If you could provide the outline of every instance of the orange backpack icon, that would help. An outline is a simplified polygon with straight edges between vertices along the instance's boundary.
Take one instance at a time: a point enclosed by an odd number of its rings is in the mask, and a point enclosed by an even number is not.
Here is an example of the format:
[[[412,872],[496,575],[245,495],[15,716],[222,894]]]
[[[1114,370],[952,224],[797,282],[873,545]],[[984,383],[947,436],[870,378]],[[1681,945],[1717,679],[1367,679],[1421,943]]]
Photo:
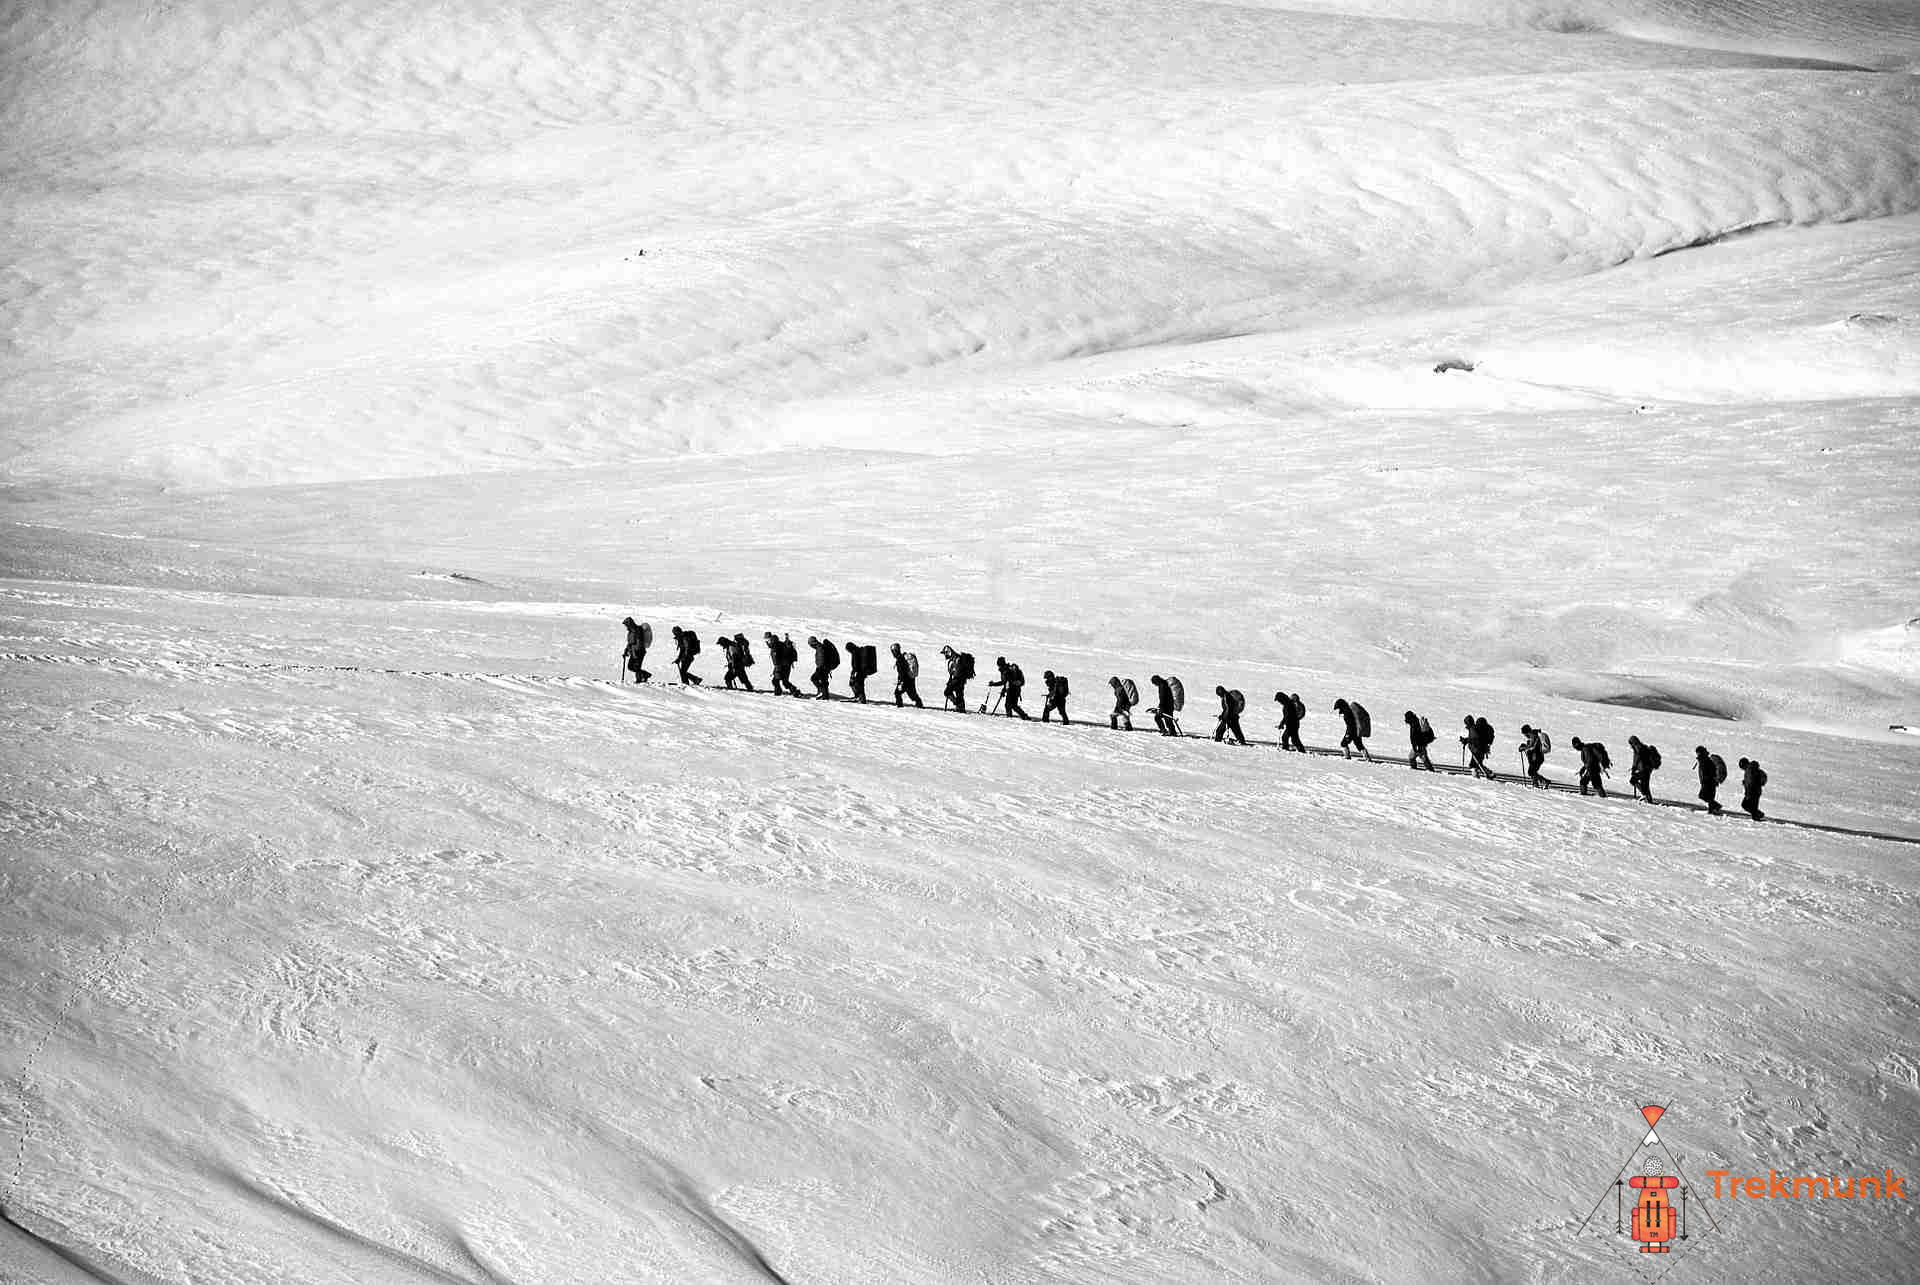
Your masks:
[[[1667,1193],[1681,1185],[1678,1177],[1662,1174],[1633,1175],[1628,1185],[1640,1192],[1632,1213],[1630,1231],[1630,1238],[1639,1244],[1639,1253],[1670,1253],[1668,1242],[1676,1236],[1675,1211]]]

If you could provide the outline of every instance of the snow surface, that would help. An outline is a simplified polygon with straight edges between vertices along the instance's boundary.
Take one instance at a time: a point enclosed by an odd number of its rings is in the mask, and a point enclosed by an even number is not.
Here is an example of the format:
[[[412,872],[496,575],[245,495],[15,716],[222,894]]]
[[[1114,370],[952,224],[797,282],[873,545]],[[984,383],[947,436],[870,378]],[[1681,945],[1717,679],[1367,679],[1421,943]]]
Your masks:
[[[1920,725],[1920,14],[1891,0],[1412,0],[694,3],[69,2],[0,13],[0,1137],[0,1280],[64,1281],[1581,1281],[1652,1277],[1580,1227],[1654,1103],[1688,1173],[1920,1173],[1920,746],[1891,727]],[[1071,674],[1077,718],[1103,716],[1106,674],[1185,676],[1203,735],[1216,681],[1249,693],[1248,733],[1270,738],[1275,687],[1306,692],[1309,744],[1332,744],[1336,695],[1371,706],[1382,763],[717,691],[719,629],[908,644],[933,704],[942,642]],[[1523,718],[1552,729],[1563,785],[1576,733],[1624,752],[1634,731],[1664,750],[1658,793],[1687,801],[1693,744],[1768,766],[1767,824],[1409,772],[1391,761],[1405,707],[1449,729],[1487,713],[1507,770]],[[1707,1201],[1720,1226],[1668,1279],[1901,1280],[1920,1258],[1913,1202]],[[650,619],[700,630],[708,689],[614,686],[621,615]]]

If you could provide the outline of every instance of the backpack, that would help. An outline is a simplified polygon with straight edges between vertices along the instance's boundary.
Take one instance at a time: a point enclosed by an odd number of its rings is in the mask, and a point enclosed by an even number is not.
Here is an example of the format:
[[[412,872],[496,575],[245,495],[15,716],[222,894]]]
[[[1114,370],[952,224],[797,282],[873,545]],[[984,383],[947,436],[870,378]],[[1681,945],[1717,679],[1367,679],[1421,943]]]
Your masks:
[[[1594,741],[1591,745],[1595,753],[1602,770],[1610,770],[1612,766],[1609,754],[1605,745]]]
[[[701,650],[701,643],[698,637],[690,631],[686,631],[683,635],[688,656],[697,656]]]
[[[1364,706],[1357,702],[1350,702],[1350,707],[1354,715],[1360,738],[1370,737],[1372,733],[1370,715]]]
[[[1237,689],[1228,691],[1228,698],[1229,708],[1236,718],[1245,711],[1246,698],[1243,692]]]
[[[1130,678],[1121,681],[1129,707],[1139,704],[1139,694],[1135,681]]]
[[[1022,670],[1017,664],[1009,662],[1006,673],[1006,677],[1013,685],[1024,686],[1026,681]]]
[[[1430,745],[1435,741],[1436,736],[1426,716],[1419,716],[1417,720],[1417,743],[1423,747]]]
[[[1169,677],[1167,681],[1173,698],[1173,708],[1176,713],[1184,709],[1185,694],[1184,687],[1180,679],[1176,677]]]
[[[640,627],[640,643],[643,651],[651,648],[653,642],[654,632],[650,622],[641,622]]]
[[[916,680],[919,675],[919,661],[916,653],[905,653],[905,658],[909,675]]]
[[[1767,775],[1763,769],[1755,765],[1752,772],[1753,780],[1753,788],[1757,789],[1765,786],[1768,779]]]
[[[1307,714],[1307,708],[1303,697],[1294,692],[1289,698],[1288,702],[1292,717],[1296,723],[1304,719]]]
[[[734,647],[739,660],[739,664],[742,669],[750,667],[755,664],[749,643],[744,634],[737,634],[734,639]]]
[[[957,658],[957,668],[954,674],[959,681],[964,682],[973,678],[975,674],[975,660],[972,654],[962,652]]]
[[[1661,757],[1658,748],[1649,744],[1643,747],[1646,766],[1649,771],[1655,770],[1661,767]]]
[[[1716,784],[1724,784],[1727,778],[1728,772],[1725,760],[1719,754],[1712,754],[1709,759],[1713,769]]]
[[[1065,699],[1069,693],[1068,680],[1065,674],[1056,675],[1054,682],[1056,696],[1061,699]]]
[[[1536,729],[1540,754],[1544,757],[1551,753],[1552,744],[1550,736],[1544,729]]]
[[[878,673],[877,649],[874,644],[866,644],[856,648],[859,658],[858,662],[861,673],[865,676],[872,676]]]
[[[824,669],[831,671],[839,666],[841,658],[840,650],[829,640],[823,640],[821,655],[821,662]]]
[[[1493,729],[1489,721],[1482,716],[1475,719],[1473,730],[1473,740],[1475,744],[1483,748],[1483,752],[1492,748],[1495,738]]]

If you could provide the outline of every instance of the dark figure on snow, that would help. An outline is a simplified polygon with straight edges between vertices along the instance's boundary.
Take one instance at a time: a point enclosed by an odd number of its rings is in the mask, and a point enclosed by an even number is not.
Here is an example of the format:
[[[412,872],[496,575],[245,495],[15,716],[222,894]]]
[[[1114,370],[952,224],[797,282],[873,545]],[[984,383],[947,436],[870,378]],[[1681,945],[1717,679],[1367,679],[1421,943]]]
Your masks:
[[[890,648],[896,670],[896,682],[895,701],[897,707],[903,707],[905,698],[910,698],[917,708],[925,708],[917,692],[916,677],[917,662],[896,642]]]
[[[1152,714],[1156,728],[1165,736],[1177,736],[1181,733],[1175,718],[1176,703],[1170,681],[1162,675],[1152,675],[1150,681],[1155,688],[1157,700]]]
[[[1637,735],[1629,736],[1629,744],[1632,749],[1632,760],[1629,777],[1635,798],[1650,802],[1654,801],[1650,787],[1651,775],[1662,764],[1657,748],[1642,742]]]
[[[1017,716],[1025,720],[1030,720],[1030,715],[1020,706],[1020,699],[1024,684],[1024,675],[1019,666],[1002,658],[996,658],[996,667],[999,677],[989,682],[989,687],[998,687],[1002,689],[1003,712],[1009,717]]]
[[[1724,811],[1716,798],[1720,775],[1715,758],[1705,746],[1696,746],[1696,763],[1699,786],[1698,796],[1706,806],[1711,815],[1719,815]]]
[[[949,645],[942,647],[941,654],[946,662],[948,670],[948,680],[942,697],[954,710],[963,714],[967,712],[965,685],[975,674],[971,654],[958,652]]]
[[[1436,736],[1427,720],[1408,709],[1404,714],[1404,720],[1409,730],[1410,752],[1408,761],[1410,768],[1416,770],[1422,767],[1429,771],[1436,771],[1429,757],[1429,747]]]
[[[790,636],[782,638],[769,631],[764,634],[772,667],[771,689],[776,695],[785,693],[798,697],[805,695],[791,682],[791,670],[798,660],[797,649]]]
[[[1551,788],[1551,783],[1543,776],[1541,769],[1548,754],[1548,745],[1545,733],[1529,724],[1523,724],[1521,728],[1523,739],[1519,746],[1528,784],[1540,788]]]
[[[1124,726],[1125,730],[1133,730],[1130,713],[1136,701],[1129,697],[1125,680],[1115,675],[1109,681],[1115,697],[1115,704],[1110,716],[1110,727],[1117,730]]]
[[[866,665],[866,648],[861,645],[850,642],[846,649],[849,659],[849,686],[854,699],[861,703],[869,703],[866,691],[866,681],[872,672]]]
[[[1247,743],[1239,723],[1239,715],[1244,706],[1244,696],[1237,691],[1230,691],[1222,686],[1216,686],[1216,695],[1220,698],[1221,706],[1213,739],[1220,743],[1230,732],[1237,744],[1243,745]]]
[[[809,635],[808,643],[814,654],[814,668],[811,675],[811,681],[817,697],[824,700],[830,699],[829,683],[832,673],[839,665],[841,659],[839,650],[833,642]]]
[[[676,643],[676,664],[682,684],[692,686],[702,685],[702,679],[692,674],[690,669],[701,648],[700,639],[690,630],[686,630],[676,625],[672,630]]]
[[[1486,762],[1486,757],[1494,747],[1495,734],[1489,721],[1485,717],[1466,716],[1463,721],[1466,733],[1460,739],[1467,752],[1471,773],[1476,778],[1498,779],[1496,773]]]
[[[1743,757],[1737,761],[1742,771],[1743,795],[1741,807],[1756,821],[1766,819],[1760,808],[1761,793],[1767,782],[1767,775],[1756,760],[1751,760]]]
[[[746,672],[747,667],[753,663],[748,645],[742,634],[731,638],[722,635],[719,641],[725,657],[725,686],[730,690],[740,686],[750,691],[756,690]]]
[[[1057,711],[1063,725],[1070,725],[1065,703],[1068,695],[1068,681],[1065,675],[1057,675],[1050,670],[1043,673],[1045,696],[1043,708],[1042,721],[1047,722],[1051,713]]]
[[[626,642],[622,657],[623,673],[630,672],[635,676],[635,681],[643,683],[649,681],[651,674],[644,669],[644,660],[647,648],[647,635],[649,631],[630,616],[622,620],[626,630]]]
[[[1279,749],[1306,752],[1306,748],[1301,740],[1300,729],[1306,710],[1304,699],[1297,693],[1290,694],[1283,691],[1275,691],[1274,700],[1282,705],[1282,722],[1279,726],[1281,733]]]
[[[1375,761],[1364,743],[1364,732],[1359,717],[1359,706],[1342,698],[1335,701],[1333,708],[1343,717],[1344,733],[1340,746],[1344,758],[1351,758],[1351,749],[1357,748],[1370,763]]]
[[[1580,794],[1585,795],[1589,793],[1589,787],[1602,798],[1607,797],[1602,776],[1611,768],[1610,756],[1604,745],[1597,742],[1584,742],[1577,736],[1569,739],[1572,747],[1580,757],[1581,765],[1579,780]]]

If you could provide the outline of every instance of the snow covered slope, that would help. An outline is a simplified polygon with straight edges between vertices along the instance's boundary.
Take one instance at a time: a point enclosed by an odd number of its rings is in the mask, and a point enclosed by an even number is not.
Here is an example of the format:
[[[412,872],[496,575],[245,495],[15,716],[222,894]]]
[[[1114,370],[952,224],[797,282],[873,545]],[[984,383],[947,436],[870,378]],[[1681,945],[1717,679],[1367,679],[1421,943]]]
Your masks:
[[[1912,7],[1880,3],[1424,0],[700,3],[71,2],[0,13],[0,1281],[1597,1281],[1637,1273],[1579,1225],[1660,1101],[1688,1173],[1920,1173],[1919,746],[1887,725],[1920,725],[1920,94]],[[1685,801],[1692,745],[1766,763],[1771,824],[1198,741],[612,682],[623,614],[704,634],[782,630],[917,648],[933,702],[941,642],[1071,674],[1077,718],[1102,716],[1106,675],[1182,674],[1205,734],[1216,681],[1247,691],[1257,737],[1279,686],[1309,697],[1308,742],[1331,744],[1335,696],[1365,699],[1387,755],[1408,707],[1447,730],[1485,712],[1507,769],[1523,718],[1552,729],[1564,786],[1573,735],[1662,746],[1661,795]],[[1920,1253],[1912,1202],[1706,1201],[1721,1226],[1670,1279],[1900,1279]]]
[[[1920,898],[1913,748],[1870,755],[1834,738],[1724,727],[1707,739],[1775,764],[1777,813],[1890,828],[1907,842],[1704,819],[1697,813],[1159,737],[704,691],[618,689],[603,678],[540,675],[540,653],[585,651],[607,618],[524,605],[386,604],[50,586],[10,591],[9,612],[33,638],[8,663],[10,759],[38,764],[10,794],[5,971],[24,982],[10,1046],[33,1055],[4,1118],[27,1142],[8,1208],[34,1233],[80,1249],[112,1279],[769,1280],[952,1280],[1612,1280],[1608,1251],[1573,1234],[1634,1140],[1639,1100],[1675,1103],[1668,1131],[1694,1168],[1915,1169],[1915,998],[1904,960]],[[1892,1280],[1915,1248],[1912,1206],[1732,1209],[1700,1279],[1820,1279],[1828,1266]],[[1473,696],[1507,734],[1523,713],[1620,744],[1628,725],[1666,746],[1675,795],[1698,720]],[[1024,647],[1030,666],[1071,664],[1083,691],[1122,657]],[[15,1234],[0,1251],[29,1280],[77,1279]],[[1311,682],[1310,742],[1328,743],[1327,689]],[[1441,722],[1461,693],[1396,691]],[[234,638],[276,639],[235,664]],[[1241,670],[1247,687],[1297,676]]]

